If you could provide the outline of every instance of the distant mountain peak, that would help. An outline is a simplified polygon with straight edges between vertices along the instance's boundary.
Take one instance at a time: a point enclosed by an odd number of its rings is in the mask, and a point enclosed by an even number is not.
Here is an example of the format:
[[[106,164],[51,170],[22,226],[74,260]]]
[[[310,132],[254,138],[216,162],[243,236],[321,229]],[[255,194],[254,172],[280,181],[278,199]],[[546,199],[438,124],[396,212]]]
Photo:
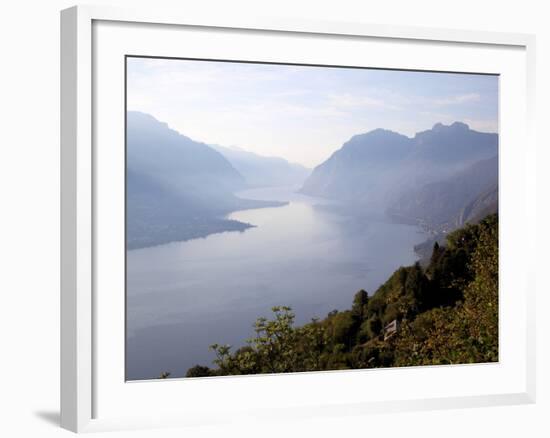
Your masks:
[[[242,175],[232,167],[228,160],[219,152],[203,143],[197,142],[181,134],[153,116],[142,112],[127,111],[127,167],[141,174],[146,174],[156,179],[165,186],[176,192],[205,191],[224,192],[228,194],[245,187],[245,181]]]
[[[382,128],[377,128],[366,133],[369,134],[374,135],[389,134],[399,134],[396,132],[388,129]],[[399,135],[401,135],[400,133]]]
[[[182,134],[168,125],[168,123],[162,121],[150,114],[138,111],[127,111],[127,129],[132,131],[134,133],[148,132],[152,129],[161,129],[166,135],[178,136],[187,140],[191,141],[191,139]]]
[[[355,135],[349,140],[351,141],[356,138],[366,138],[387,137],[406,137],[402,134],[398,133],[398,132],[383,128],[377,128],[370,131],[360,134]]]
[[[470,126],[465,123],[457,121],[455,121],[455,122],[449,125],[445,125],[442,123],[437,123],[433,126],[432,131],[439,132],[449,129],[458,130],[470,130]]]
[[[267,186],[298,185],[302,184],[311,171],[301,165],[287,161],[280,157],[261,155],[236,146],[231,146],[209,145],[222,154],[240,174],[244,176],[247,182],[251,186]]]
[[[343,144],[341,150],[359,149],[360,150],[367,148],[373,149],[378,147],[384,149],[387,147],[394,147],[397,145],[403,145],[411,140],[406,136],[397,132],[382,128],[378,128],[367,132],[352,136],[348,141]]]
[[[159,124],[168,127],[168,124],[159,120],[150,114],[138,111],[127,111],[127,118],[129,123],[133,123],[135,127],[140,127],[139,123],[151,123],[151,122]]]
[[[461,122],[456,121],[449,127],[457,129],[462,129],[469,130],[470,128],[468,124]]]

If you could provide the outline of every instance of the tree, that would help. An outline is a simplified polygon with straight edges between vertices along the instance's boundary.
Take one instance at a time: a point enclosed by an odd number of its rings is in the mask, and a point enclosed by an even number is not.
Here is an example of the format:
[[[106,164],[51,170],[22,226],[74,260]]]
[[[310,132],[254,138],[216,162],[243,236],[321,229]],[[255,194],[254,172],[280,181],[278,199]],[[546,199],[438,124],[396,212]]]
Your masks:
[[[232,355],[231,346],[214,344],[210,347],[216,354],[215,362],[218,366],[222,374],[283,373],[303,370],[304,351],[311,351],[310,345],[304,346],[309,340],[317,339],[317,329],[313,327],[305,328],[298,330],[293,326],[295,317],[290,307],[284,306],[278,306],[271,308],[274,315],[273,319],[258,318],[254,325],[255,337],[247,340],[247,346],[238,350]]]
[[[367,292],[361,288],[354,296],[353,302],[351,310],[351,314],[353,319],[360,324],[362,323],[365,318],[368,309],[367,309],[369,297]]]
[[[435,240],[433,247],[432,254],[430,260],[430,264],[436,263],[443,251],[438,242],[436,241]]]
[[[429,303],[430,299],[429,294],[430,289],[429,285],[429,281],[425,275],[419,263],[418,262],[409,268],[407,277],[405,283],[405,288],[406,292],[410,297],[410,302],[408,308],[403,310],[404,317],[409,318],[417,314],[422,310],[429,308]]]
[[[264,318],[260,318],[256,321],[254,329],[256,333],[256,337],[248,341],[253,348],[255,350],[262,368],[267,370],[272,373],[287,372],[294,371],[297,357],[297,334],[293,327],[295,316],[290,307],[286,306],[278,306],[271,308],[275,318],[271,320]]]
[[[332,346],[339,344],[341,345],[343,351],[350,351],[355,341],[357,329],[358,329],[352,315],[352,311],[345,311],[343,312],[339,312],[327,321],[327,328]]]
[[[498,219],[496,214],[488,217],[476,226],[469,226],[466,233],[458,233],[453,236],[455,242],[450,247],[451,252],[457,249],[464,253],[460,256],[469,261],[468,265],[461,268],[464,278],[457,278],[457,282],[464,285],[463,302],[458,302],[454,306],[436,308],[418,315],[415,320],[402,325],[401,332],[396,344],[396,366],[413,365],[489,362],[498,361]]]
[[[298,350],[300,364],[296,367],[306,371],[318,371],[324,369],[323,360],[323,354],[325,351],[328,344],[327,336],[325,328],[319,321],[318,319],[314,318],[311,322],[298,330]]]
[[[469,337],[476,341],[475,350],[481,360],[498,361],[498,260],[499,256],[498,247],[498,219],[495,214],[482,221],[479,226],[479,234],[478,243],[471,259],[470,267],[475,274],[473,280],[466,288],[464,294],[464,312],[470,317]]]
[[[381,334],[382,328],[382,322],[378,315],[375,314],[365,322],[363,328],[362,326],[362,331],[367,335],[368,339],[373,339],[377,337]]]
[[[210,368],[206,366],[196,365],[195,366],[189,369],[186,374],[186,377],[206,377],[213,376],[214,374]]]

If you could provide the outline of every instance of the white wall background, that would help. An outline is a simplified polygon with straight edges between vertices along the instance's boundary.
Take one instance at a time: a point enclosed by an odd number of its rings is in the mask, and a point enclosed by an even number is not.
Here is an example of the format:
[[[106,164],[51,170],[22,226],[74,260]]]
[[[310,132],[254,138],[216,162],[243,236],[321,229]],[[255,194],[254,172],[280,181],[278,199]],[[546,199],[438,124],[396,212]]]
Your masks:
[[[0,420],[0,435],[7,437],[36,437],[67,436],[71,433],[58,429],[59,375],[59,10],[74,5],[70,0],[28,0],[3,4],[0,20],[0,217]],[[285,436],[418,436],[472,437],[481,436],[550,436],[549,324],[550,294],[543,276],[550,266],[546,249],[550,248],[548,195],[550,178],[547,168],[550,163],[547,107],[542,103],[550,98],[548,80],[550,76],[550,16],[543,1],[506,2],[494,0],[414,0],[359,1],[284,0],[272,1],[236,0],[226,1],[196,0],[114,1],[95,1],[99,4],[189,8],[232,14],[242,11],[266,15],[380,23],[535,33],[538,39],[537,68],[538,93],[537,120],[539,149],[538,168],[538,217],[539,221],[538,270],[538,401],[536,405],[354,417],[316,419],[260,426],[251,424],[177,431],[172,430],[110,433],[106,436],[244,436],[280,437]]]

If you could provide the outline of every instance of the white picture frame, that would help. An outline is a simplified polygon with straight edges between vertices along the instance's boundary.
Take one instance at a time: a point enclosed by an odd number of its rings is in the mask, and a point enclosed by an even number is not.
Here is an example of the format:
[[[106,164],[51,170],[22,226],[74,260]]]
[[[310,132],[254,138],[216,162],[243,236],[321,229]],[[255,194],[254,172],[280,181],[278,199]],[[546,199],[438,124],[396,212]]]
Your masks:
[[[531,403],[535,401],[534,269],[529,250],[535,241],[535,144],[533,135],[535,39],[530,35],[348,23],[249,17],[232,18],[194,15],[188,11],[163,12],[156,9],[139,11],[80,5],[61,12],[61,426],[76,432],[210,423],[214,411],[218,422],[251,417],[286,416],[290,418],[375,412],[397,412],[407,410]],[[509,215],[502,225],[501,235],[511,255],[516,249],[522,260],[504,259],[500,269],[518,261],[516,272],[505,271],[501,281],[513,284],[517,294],[510,303],[517,311],[517,336],[500,340],[516,351],[513,359],[499,362],[496,369],[482,366],[425,367],[408,370],[382,370],[378,376],[390,379],[427,379],[455,379],[458,383],[453,393],[434,389],[427,395],[420,395],[414,389],[389,391],[387,397],[380,396],[346,398],[346,391],[353,385],[372,382],[373,371],[306,373],[284,376],[237,377],[201,379],[186,383],[186,394],[241,392],[249,396],[276,387],[296,388],[297,382],[310,389],[327,384],[325,395],[296,396],[293,404],[275,396],[270,407],[258,408],[237,397],[231,407],[223,397],[215,405],[195,399],[192,415],[184,401],[167,410],[165,405],[139,405],[139,399],[171,398],[181,390],[181,382],[126,383],[121,379],[120,360],[109,361],[109,352],[118,357],[120,343],[107,341],[104,335],[105,327],[119,335],[124,315],[117,312],[120,299],[106,311],[106,300],[98,300],[98,295],[107,281],[118,281],[104,269],[106,249],[101,236],[108,234],[116,240],[121,227],[108,228],[100,215],[117,202],[116,191],[112,198],[101,188],[118,173],[116,156],[110,170],[103,155],[97,153],[97,144],[111,141],[123,148],[119,137],[107,138],[123,120],[109,117],[109,124],[103,119],[104,91],[118,99],[121,77],[108,85],[109,59],[120,59],[120,53],[130,54],[120,29],[126,27],[122,32],[131,32],[137,45],[141,29],[148,28],[149,35],[186,29],[206,35],[232,31],[242,40],[253,41],[267,34],[271,38],[336,38],[339,44],[360,44],[365,41],[397,46],[405,44],[424,50],[443,50],[449,45],[465,52],[480,50],[463,71],[474,71],[477,62],[483,72],[502,74],[499,67],[508,65],[510,92],[501,103],[501,124],[518,115],[517,125],[504,137],[522,144],[501,158],[501,166],[515,173],[504,173],[500,180],[510,197],[502,206]],[[448,70],[459,71],[459,57],[448,56],[423,67],[428,70]],[[460,381],[472,377],[489,383],[474,392]],[[524,221],[523,241],[513,238],[512,228]],[[395,61],[391,68],[419,68],[409,61]],[[125,411],[116,408],[131,400],[135,403]],[[207,42],[194,48],[197,53],[207,49]],[[478,55],[494,53],[495,62]],[[215,50],[222,54],[225,47],[217,45]],[[269,50],[262,49],[263,56],[270,57]],[[121,267],[115,259],[110,266]],[[510,324],[510,319],[504,318],[502,324]],[[515,204],[522,200],[521,209]]]

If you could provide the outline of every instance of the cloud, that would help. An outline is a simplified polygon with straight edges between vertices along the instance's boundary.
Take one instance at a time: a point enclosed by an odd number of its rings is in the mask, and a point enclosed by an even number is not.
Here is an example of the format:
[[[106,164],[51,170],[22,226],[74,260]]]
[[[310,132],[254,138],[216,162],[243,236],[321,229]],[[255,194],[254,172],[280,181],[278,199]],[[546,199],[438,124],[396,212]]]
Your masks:
[[[286,118],[291,117],[295,118],[334,117],[340,117],[348,114],[336,108],[328,106],[309,105],[283,102],[272,102],[265,102],[256,104],[242,105],[228,108],[227,111],[232,112],[236,111],[240,113],[246,113],[247,117],[254,118],[260,117],[267,120],[271,118]]]
[[[349,109],[372,108],[381,108],[395,110],[400,110],[400,107],[392,104],[383,99],[373,97],[366,95],[356,95],[348,93],[342,93],[340,94],[330,94],[328,97],[329,103],[338,109]]]
[[[454,105],[460,105],[458,104],[477,102],[481,100],[481,96],[477,93],[468,93],[466,94],[457,95],[439,99],[434,99],[432,103],[439,106]]]
[[[498,133],[498,121],[494,119],[476,119],[466,118],[462,121],[470,126],[471,129],[482,132]]]

